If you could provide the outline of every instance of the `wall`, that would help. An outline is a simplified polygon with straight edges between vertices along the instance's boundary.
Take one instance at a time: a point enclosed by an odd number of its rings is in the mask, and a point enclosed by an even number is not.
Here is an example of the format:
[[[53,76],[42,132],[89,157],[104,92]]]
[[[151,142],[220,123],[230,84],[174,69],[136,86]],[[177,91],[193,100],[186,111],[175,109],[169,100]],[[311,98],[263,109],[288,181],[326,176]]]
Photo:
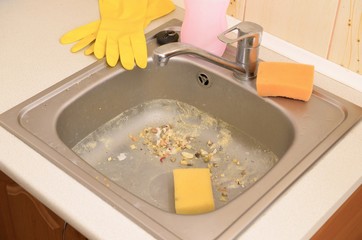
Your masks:
[[[263,26],[265,31],[270,33],[291,43],[332,61],[362,75],[362,65],[361,61],[362,53],[362,0],[297,0],[293,1],[287,0],[231,0],[228,10],[228,14],[245,21],[253,21]]]

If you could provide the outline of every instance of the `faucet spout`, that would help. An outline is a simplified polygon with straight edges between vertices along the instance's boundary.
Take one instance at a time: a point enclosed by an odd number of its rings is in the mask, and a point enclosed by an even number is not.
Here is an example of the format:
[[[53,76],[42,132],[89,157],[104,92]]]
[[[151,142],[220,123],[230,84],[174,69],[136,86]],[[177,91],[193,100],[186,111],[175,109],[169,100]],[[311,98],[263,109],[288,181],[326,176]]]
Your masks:
[[[236,74],[245,74],[246,70],[243,66],[225,59],[217,56],[202,49],[193,46],[189,44],[181,43],[177,42],[175,43],[171,43],[161,46],[154,50],[153,55],[153,61],[159,66],[164,66],[168,63],[169,59],[175,56],[182,55],[194,55],[202,59],[217,65],[231,70]]]
[[[259,49],[263,28],[255,23],[249,22],[242,22],[227,30],[219,35],[218,38],[225,43],[229,44],[237,42],[237,53],[235,57],[235,62],[230,61],[221,57],[217,56],[197,47],[183,43],[171,43],[161,46],[154,50],[153,61],[160,66],[165,66],[172,57],[179,55],[193,55],[212,63],[233,71],[236,78],[240,80],[250,80],[255,78],[257,73]],[[230,38],[226,35],[234,31],[237,31],[237,38]]]

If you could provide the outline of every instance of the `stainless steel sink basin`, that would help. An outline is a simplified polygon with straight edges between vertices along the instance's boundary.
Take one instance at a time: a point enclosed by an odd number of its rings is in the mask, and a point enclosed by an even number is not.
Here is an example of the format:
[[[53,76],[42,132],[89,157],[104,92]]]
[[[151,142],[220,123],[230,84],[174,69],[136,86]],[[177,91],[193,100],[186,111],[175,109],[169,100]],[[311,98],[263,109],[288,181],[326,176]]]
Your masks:
[[[270,204],[362,117],[361,108],[316,87],[309,103],[282,98],[262,98],[257,95],[254,82],[236,81],[230,71],[195,58],[186,56],[172,58],[166,67],[157,67],[152,62],[152,51],[158,46],[153,36],[165,28],[174,29],[181,24],[174,19],[149,34],[149,62],[146,70],[125,71],[119,67],[109,68],[102,60],[95,63],[4,113],[0,115],[0,124],[59,167],[112,205],[157,238],[170,239],[228,239],[236,237]],[[216,210],[210,213],[195,215],[178,215],[174,213],[173,196],[172,168],[208,167],[212,173],[212,178]],[[232,56],[235,50],[230,46],[224,56]]]

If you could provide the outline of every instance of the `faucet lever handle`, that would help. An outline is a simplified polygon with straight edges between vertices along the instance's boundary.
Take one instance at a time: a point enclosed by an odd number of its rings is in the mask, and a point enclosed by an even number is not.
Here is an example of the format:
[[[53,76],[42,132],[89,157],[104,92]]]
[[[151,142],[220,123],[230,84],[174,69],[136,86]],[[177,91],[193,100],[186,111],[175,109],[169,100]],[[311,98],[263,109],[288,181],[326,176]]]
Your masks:
[[[234,26],[229,29],[218,35],[219,40],[220,40],[225,43],[230,44],[251,38],[253,40],[251,41],[245,41],[246,46],[244,47],[259,47],[263,30],[263,28],[259,25],[255,23],[251,22],[240,22],[240,23]],[[236,38],[230,38],[226,35],[237,30],[237,34]]]

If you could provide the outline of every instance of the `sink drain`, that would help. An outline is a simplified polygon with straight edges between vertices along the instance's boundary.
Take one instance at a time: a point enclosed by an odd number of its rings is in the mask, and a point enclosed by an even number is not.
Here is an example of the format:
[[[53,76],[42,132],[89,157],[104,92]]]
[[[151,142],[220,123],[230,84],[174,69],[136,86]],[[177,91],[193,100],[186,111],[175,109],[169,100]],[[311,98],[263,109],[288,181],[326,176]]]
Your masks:
[[[198,82],[200,86],[206,87],[210,87],[211,85],[211,79],[204,73],[199,73],[197,78],[197,82]]]

